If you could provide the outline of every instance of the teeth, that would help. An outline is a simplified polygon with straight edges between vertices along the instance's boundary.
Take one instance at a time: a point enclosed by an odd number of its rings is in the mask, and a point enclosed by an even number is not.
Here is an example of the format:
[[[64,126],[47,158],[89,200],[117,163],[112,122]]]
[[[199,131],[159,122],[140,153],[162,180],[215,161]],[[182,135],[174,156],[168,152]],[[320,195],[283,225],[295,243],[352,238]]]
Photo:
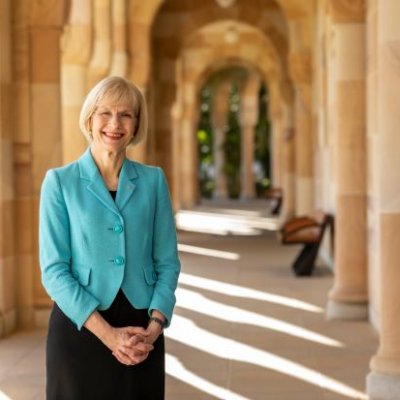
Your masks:
[[[113,138],[119,138],[123,136],[122,134],[117,134],[105,133],[106,136]]]

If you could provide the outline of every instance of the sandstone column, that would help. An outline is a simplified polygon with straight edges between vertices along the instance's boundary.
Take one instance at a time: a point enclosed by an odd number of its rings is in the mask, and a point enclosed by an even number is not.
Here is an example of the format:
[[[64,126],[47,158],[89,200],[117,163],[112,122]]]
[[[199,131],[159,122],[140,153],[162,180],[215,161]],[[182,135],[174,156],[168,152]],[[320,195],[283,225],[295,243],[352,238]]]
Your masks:
[[[214,151],[215,186],[214,193],[214,198],[227,198],[227,187],[226,176],[224,170],[225,159],[223,146],[225,139],[225,133],[227,128],[229,105],[229,96],[231,85],[231,80],[222,81],[217,88],[213,98],[212,113],[212,120],[214,139],[213,145]]]
[[[332,60],[334,72],[333,76],[336,96],[333,114],[335,165],[336,196],[335,235],[335,268],[334,285],[328,296],[327,319],[366,319],[368,314],[367,273],[367,228],[366,155],[365,93],[365,75],[366,71],[365,58],[365,12],[363,0],[356,1],[351,4],[345,1],[331,0],[329,5],[334,41],[334,51],[329,52],[336,57]]]
[[[296,173],[295,182],[295,187],[296,193],[295,200],[296,204],[295,209],[297,215],[309,214],[314,211],[314,181],[312,115],[312,67],[310,42],[311,38],[311,21],[303,18],[297,18],[289,22],[291,48],[289,58],[290,74],[294,83],[295,93],[294,105],[295,111],[295,169]]]
[[[13,204],[15,199],[14,186],[13,166],[14,162],[13,157],[13,132],[14,126],[12,125],[11,112],[14,105],[12,101],[13,100],[11,82],[12,73],[11,30],[10,22],[11,20],[11,13],[10,0],[0,1],[0,117],[0,338],[15,329],[16,322],[15,281],[14,227],[14,219]]]
[[[44,3],[39,0],[24,2],[17,3],[18,12],[24,12],[28,19],[23,21],[22,32],[14,33],[18,43],[15,47],[17,56],[15,75],[20,88],[16,115],[20,115],[20,120],[15,120],[14,166],[16,195],[15,212],[15,229],[20,233],[16,246],[17,257],[16,261],[18,314],[18,324],[20,328],[31,328],[35,323],[36,312],[39,307],[48,305],[50,301],[41,284],[38,256],[37,230],[38,220],[38,202],[41,183],[46,170],[61,163],[61,127],[60,92],[60,43],[61,29],[65,20],[66,3],[59,1],[49,1]],[[30,66],[25,70],[18,68],[21,63]]]
[[[282,165],[283,173],[282,171],[283,181],[283,203],[281,215],[283,220],[286,220],[292,217],[295,213],[295,198],[296,194],[295,189],[295,162],[294,139],[294,106],[284,103],[282,105],[283,144],[283,161]]]
[[[246,199],[250,199],[255,197],[255,183],[253,169],[255,142],[255,128],[258,116],[258,95],[260,84],[259,77],[251,75],[244,84],[241,91],[240,117],[240,121],[242,137],[241,144],[242,144],[241,153],[242,157],[241,176],[241,198]]]
[[[400,27],[398,19],[400,14],[400,3],[396,0],[390,0],[375,3],[369,7],[376,7],[376,16],[377,38],[370,38],[373,40],[377,39],[377,134],[376,147],[372,150],[379,161],[375,164],[377,177],[378,205],[379,254],[378,258],[380,277],[379,283],[380,289],[380,343],[378,351],[371,361],[371,372],[368,376],[367,383],[367,391],[371,400],[390,400],[399,398],[400,388],[400,326],[399,322],[400,296],[399,286],[400,278],[399,258],[400,240],[400,191],[399,182],[400,160],[399,154],[400,144],[399,128],[400,124],[399,100],[400,86],[400,63],[399,59],[400,39]]]
[[[195,84],[188,80],[183,86],[183,110],[180,125],[181,132],[180,137],[181,138],[180,145],[181,152],[180,165],[181,172],[180,177],[181,187],[180,194],[181,204],[183,208],[191,208],[198,202],[198,184],[197,169],[198,161],[197,151],[196,132],[198,124],[199,108],[199,104],[195,100]]]
[[[61,73],[62,97],[62,159],[63,163],[68,163],[78,158],[84,151],[88,144],[79,129],[79,118],[80,110],[87,93],[87,69],[90,58],[92,46],[92,4],[91,0],[72,0],[70,14],[68,25],[64,28],[63,41]]]
[[[271,140],[271,182],[272,186],[278,188],[282,188],[283,181],[282,177],[283,171],[283,125],[282,116],[280,107],[272,108],[271,106],[269,116],[270,120]]]
[[[284,103],[284,99],[282,91],[282,83],[281,85],[274,79],[269,82],[267,93],[267,100],[266,104],[267,108],[266,113],[270,124],[271,136],[270,156],[271,162],[270,168],[271,170],[270,177],[272,186],[283,190],[285,169],[284,152],[284,140],[286,124],[285,126]]]
[[[111,64],[111,56],[112,44],[111,39],[112,35],[111,4],[111,0],[97,0],[93,2],[93,26],[94,30],[93,47],[93,51],[89,66],[87,81],[88,90],[96,83],[107,76],[109,72]]]
[[[126,77],[128,65],[127,42],[127,6],[125,0],[113,0],[112,5],[112,37],[113,49],[110,73],[111,76],[117,76]]]

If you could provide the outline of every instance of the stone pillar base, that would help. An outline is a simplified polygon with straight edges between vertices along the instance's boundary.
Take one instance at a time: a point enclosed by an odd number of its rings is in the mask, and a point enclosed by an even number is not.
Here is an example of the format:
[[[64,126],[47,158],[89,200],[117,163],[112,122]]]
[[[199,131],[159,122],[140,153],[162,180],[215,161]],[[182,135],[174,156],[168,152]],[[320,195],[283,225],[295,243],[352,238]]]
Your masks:
[[[398,400],[400,391],[400,376],[394,375],[390,375],[374,372],[370,372],[367,376],[367,392],[370,400]]]
[[[326,312],[326,318],[329,320],[368,320],[368,307],[367,303],[348,303],[340,302],[329,298],[327,305]]]

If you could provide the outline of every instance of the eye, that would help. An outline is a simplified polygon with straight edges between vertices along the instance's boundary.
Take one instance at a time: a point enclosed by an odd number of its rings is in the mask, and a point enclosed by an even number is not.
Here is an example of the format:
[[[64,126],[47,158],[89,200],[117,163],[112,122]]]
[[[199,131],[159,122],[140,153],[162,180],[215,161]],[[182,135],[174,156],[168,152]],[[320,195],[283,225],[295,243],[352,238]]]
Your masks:
[[[123,114],[122,112],[122,117],[127,118],[132,118],[132,115],[128,112],[124,112]]]

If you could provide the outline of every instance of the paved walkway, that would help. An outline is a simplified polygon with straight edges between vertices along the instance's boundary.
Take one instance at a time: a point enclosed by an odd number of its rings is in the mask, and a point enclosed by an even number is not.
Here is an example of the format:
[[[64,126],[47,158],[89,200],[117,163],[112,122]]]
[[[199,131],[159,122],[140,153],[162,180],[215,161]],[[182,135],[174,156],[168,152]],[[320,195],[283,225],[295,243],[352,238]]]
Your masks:
[[[229,399],[234,400],[322,400],[367,399],[364,390],[369,361],[378,346],[376,334],[367,322],[338,322],[326,321],[324,315],[327,293],[332,285],[332,276],[326,268],[319,266],[312,278],[295,278],[291,272],[289,265],[297,251],[296,247],[281,247],[270,232],[257,236],[220,236],[185,232],[179,235],[183,268],[177,296],[178,302],[172,325],[167,331],[167,400]],[[30,333],[19,333],[0,341],[0,400],[44,400],[44,352],[45,332],[38,331]]]

